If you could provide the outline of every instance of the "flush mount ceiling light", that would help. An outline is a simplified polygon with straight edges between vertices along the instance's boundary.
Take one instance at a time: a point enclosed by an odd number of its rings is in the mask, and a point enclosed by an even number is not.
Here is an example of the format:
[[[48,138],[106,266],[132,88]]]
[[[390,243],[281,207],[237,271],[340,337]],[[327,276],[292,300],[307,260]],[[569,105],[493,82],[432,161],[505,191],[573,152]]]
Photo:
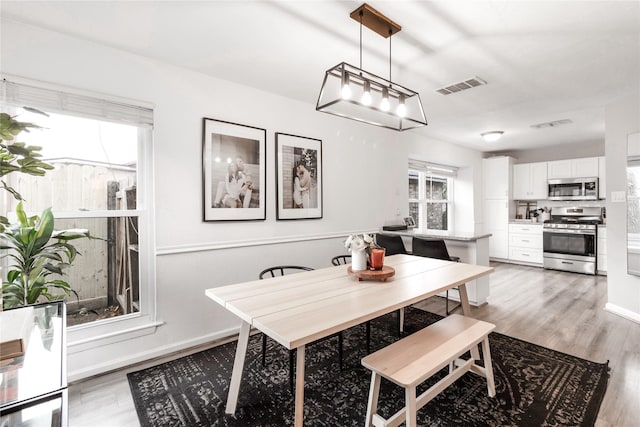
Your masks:
[[[481,133],[481,135],[485,141],[490,142],[494,142],[500,139],[504,133],[503,131],[491,131],[487,132]]]
[[[360,23],[360,68],[343,62],[326,71],[324,79],[318,99],[316,110],[378,126],[401,131],[427,125],[421,101],[418,93],[391,81],[391,36],[401,30],[400,26],[365,3],[351,13],[349,16]],[[383,78],[362,69],[362,29],[363,25],[380,35],[389,39],[389,80]]]

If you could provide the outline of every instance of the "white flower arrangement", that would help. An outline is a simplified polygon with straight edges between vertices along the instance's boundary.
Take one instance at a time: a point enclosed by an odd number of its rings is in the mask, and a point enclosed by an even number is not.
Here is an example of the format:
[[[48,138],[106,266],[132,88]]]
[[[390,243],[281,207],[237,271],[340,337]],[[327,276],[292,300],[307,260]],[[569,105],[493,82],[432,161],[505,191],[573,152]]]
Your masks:
[[[368,234],[364,233],[362,234],[353,234],[349,235],[345,241],[345,248],[352,252],[353,251],[357,251],[377,247],[372,236]]]

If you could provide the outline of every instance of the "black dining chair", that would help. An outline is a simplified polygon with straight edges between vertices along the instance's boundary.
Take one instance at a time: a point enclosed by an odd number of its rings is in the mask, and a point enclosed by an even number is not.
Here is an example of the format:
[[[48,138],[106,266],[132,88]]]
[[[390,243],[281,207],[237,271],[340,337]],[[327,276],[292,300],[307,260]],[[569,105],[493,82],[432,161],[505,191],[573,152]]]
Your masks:
[[[450,256],[445,243],[444,239],[428,239],[416,237],[413,237],[412,242],[412,254],[418,256],[426,257],[443,260],[458,262],[460,261],[460,257],[454,257]],[[459,304],[449,310],[449,292],[447,289],[445,299],[445,310],[447,316],[454,310],[461,306]]]
[[[403,241],[401,235],[375,234],[375,241],[378,246],[385,248],[385,256],[389,256],[399,254],[408,254]]]
[[[337,266],[341,265],[345,265],[351,262],[351,255],[337,255],[339,256],[334,256],[331,260],[332,265]],[[365,322],[366,332],[366,346],[367,354],[371,353],[370,345],[371,329],[370,321]]]
[[[377,233],[375,236],[375,241],[377,245],[385,249],[385,256],[389,256],[399,254],[408,254],[403,241],[401,235],[394,235]],[[404,308],[400,308],[398,311],[398,334],[401,335],[403,331],[404,319]]]
[[[260,280],[297,273],[305,271],[312,271],[313,268],[302,266],[284,265],[282,266],[274,266],[265,269],[259,273],[259,278]],[[290,390],[293,395],[294,388],[294,363],[296,350],[294,349],[289,350],[289,380]],[[340,369],[343,370],[343,337],[342,332],[326,337],[326,339],[338,336],[338,348]],[[262,338],[262,365],[266,365],[266,353],[267,335],[263,333]]]
[[[345,265],[351,262],[351,255],[337,255],[339,256],[334,256],[331,260],[332,265],[334,266]]]

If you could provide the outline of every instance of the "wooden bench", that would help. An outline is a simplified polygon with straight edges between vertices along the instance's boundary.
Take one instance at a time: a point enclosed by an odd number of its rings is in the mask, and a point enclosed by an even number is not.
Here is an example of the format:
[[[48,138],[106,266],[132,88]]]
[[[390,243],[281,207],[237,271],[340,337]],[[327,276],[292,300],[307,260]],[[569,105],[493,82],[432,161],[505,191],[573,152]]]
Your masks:
[[[372,377],[365,426],[398,426],[405,420],[407,427],[416,427],[416,412],[466,372],[471,371],[486,378],[489,397],[495,397],[495,386],[490,353],[488,335],[496,326],[492,324],[457,314],[453,314],[433,324],[362,359],[362,364],[372,371]],[[378,400],[381,376],[405,388],[405,407],[386,420],[377,413]],[[416,398],[416,387],[448,365],[449,373],[423,393]],[[475,363],[475,359],[464,360],[459,357],[469,350],[481,343],[484,362],[484,367]]]

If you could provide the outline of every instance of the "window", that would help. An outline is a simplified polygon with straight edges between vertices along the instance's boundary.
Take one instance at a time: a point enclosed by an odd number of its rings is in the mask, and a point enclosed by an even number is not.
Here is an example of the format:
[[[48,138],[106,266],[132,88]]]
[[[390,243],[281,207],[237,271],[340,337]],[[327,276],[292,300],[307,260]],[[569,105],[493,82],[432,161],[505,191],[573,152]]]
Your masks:
[[[19,114],[19,120],[39,124],[43,129],[21,134],[21,142],[41,147],[42,159],[55,167],[43,176],[16,174],[9,175],[9,184],[25,197],[24,207],[29,215],[40,214],[46,207],[51,207],[55,218],[55,229],[85,228],[97,239],[80,239],[71,242],[81,254],[67,271],[64,278],[79,295],[67,297],[68,326],[84,328],[89,325],[112,324],[115,318],[155,320],[152,237],[149,208],[152,204],[150,188],[152,172],[151,140],[152,110],[91,97],[9,82],[3,82],[7,97],[1,108],[12,115]],[[0,193],[0,213],[14,213],[17,200]],[[14,105],[26,105],[46,112],[48,117],[26,111]],[[103,328],[105,333],[112,333],[114,328],[107,325]],[[94,329],[87,336],[97,335]]]
[[[421,230],[451,230],[451,223],[453,203],[452,202],[453,184],[456,168],[428,164],[416,161],[410,161],[408,176],[409,192],[409,214]]]

